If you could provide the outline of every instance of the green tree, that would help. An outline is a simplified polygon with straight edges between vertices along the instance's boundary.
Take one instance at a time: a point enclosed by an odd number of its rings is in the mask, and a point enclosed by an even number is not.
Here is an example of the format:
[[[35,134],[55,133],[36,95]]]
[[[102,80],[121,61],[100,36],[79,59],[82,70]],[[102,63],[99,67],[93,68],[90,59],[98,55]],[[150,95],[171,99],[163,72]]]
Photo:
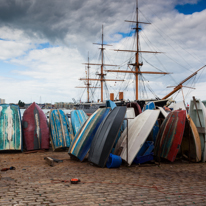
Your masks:
[[[25,103],[20,100],[19,101],[18,103],[19,107],[24,107],[25,105]]]

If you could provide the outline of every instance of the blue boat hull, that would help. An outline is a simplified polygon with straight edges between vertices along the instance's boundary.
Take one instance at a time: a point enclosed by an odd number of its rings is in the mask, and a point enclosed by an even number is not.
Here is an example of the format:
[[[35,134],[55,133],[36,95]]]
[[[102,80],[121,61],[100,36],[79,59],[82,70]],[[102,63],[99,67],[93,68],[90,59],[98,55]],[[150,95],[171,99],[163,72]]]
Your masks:
[[[100,108],[95,112],[93,113],[85,123],[81,129],[76,135],[72,144],[69,151],[69,155],[77,157],[81,162],[84,159],[89,150],[94,136],[98,128],[101,123],[105,118],[108,114],[110,110],[110,108]]]
[[[73,110],[71,113],[71,122],[74,134],[75,136],[76,134],[82,126],[86,121],[88,118],[88,117],[84,111],[82,110]]]
[[[50,119],[49,123],[51,135],[50,136],[51,141],[53,149],[54,150],[66,148],[69,148],[72,140],[73,138],[73,132],[71,124],[68,119],[67,117],[62,110],[51,110],[50,113]]]
[[[124,119],[126,111],[126,107],[125,106],[121,106],[119,107],[115,107],[105,119],[100,126],[98,130],[95,135],[94,139],[93,139],[91,148],[89,154],[89,161],[101,167],[104,167],[107,161],[114,144]]]

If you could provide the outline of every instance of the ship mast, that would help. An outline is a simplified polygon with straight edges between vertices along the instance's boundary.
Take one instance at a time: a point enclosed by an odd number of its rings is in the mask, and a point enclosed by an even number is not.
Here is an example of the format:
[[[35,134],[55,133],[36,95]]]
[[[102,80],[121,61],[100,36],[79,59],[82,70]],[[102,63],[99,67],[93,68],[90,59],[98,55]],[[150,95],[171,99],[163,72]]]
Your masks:
[[[173,91],[169,93],[169,94],[162,98],[163,99],[161,100],[166,99],[172,95],[176,92],[178,91],[183,87],[183,83],[184,83],[190,79],[194,76],[201,70],[205,67],[206,67],[206,65],[205,65],[199,69],[188,77],[182,81],[175,87],[174,87]]]
[[[101,85],[101,102],[103,102],[103,83],[106,81],[123,81],[125,80],[111,79],[105,79],[106,74],[104,72],[104,66],[117,66],[119,65],[114,65],[104,64],[104,53],[105,47],[103,46],[111,46],[113,45],[104,44],[104,41],[103,36],[104,38],[103,31],[103,24],[102,26],[102,42],[101,44],[97,43],[95,43],[93,44],[100,45],[101,45],[101,49],[100,47],[101,53],[101,64],[93,63],[85,63],[83,64],[90,65],[100,65],[101,67],[100,73],[98,74],[100,78],[98,79],[94,79],[87,77],[89,78],[80,78],[80,80],[95,81],[100,81]]]
[[[88,54],[88,59],[87,72],[88,80],[86,85],[87,87],[87,102],[89,102],[89,90],[90,86],[89,79],[89,70],[90,66],[89,65],[89,56]]]
[[[87,77],[85,83],[86,87],[74,87],[77,88],[87,88],[87,102],[89,103],[90,102],[89,89],[92,88],[100,88],[98,87],[93,87],[89,86],[91,85],[89,81],[90,80],[89,76],[90,72],[89,71],[90,67],[89,58],[89,51],[88,53],[88,63],[86,69],[87,67]]]
[[[139,62],[139,52],[138,54],[139,48],[139,43],[138,45],[139,39],[139,35],[138,31],[139,32],[138,17],[138,0],[136,2],[136,29],[135,27],[136,33],[136,39],[137,37],[136,42],[137,42],[136,45],[137,43],[136,47],[137,45],[136,50],[136,57],[135,66],[134,64],[136,73],[135,75],[136,85],[136,100],[138,100],[138,72],[140,68],[139,65],[140,67]]]
[[[149,72],[144,72],[140,71],[140,67],[144,64],[139,62],[139,53],[160,53],[162,52],[145,51],[140,51],[139,48],[139,43],[138,45],[139,39],[139,32],[141,29],[140,27],[139,29],[139,24],[149,24],[151,23],[143,22],[139,22],[138,17],[138,0],[136,0],[136,21],[131,21],[125,20],[125,22],[129,22],[136,23],[136,27],[134,28],[132,28],[136,30],[136,40],[137,44],[136,46],[136,50],[113,50],[116,51],[120,51],[133,52],[137,53],[135,55],[135,63],[131,64],[128,64],[133,66],[133,70],[132,71],[114,70],[105,70],[108,72],[116,72],[133,73],[135,76],[135,82],[136,96],[136,100],[138,100],[138,80],[139,74],[144,74],[142,73],[149,74],[170,74],[166,72],[153,72],[147,71]]]

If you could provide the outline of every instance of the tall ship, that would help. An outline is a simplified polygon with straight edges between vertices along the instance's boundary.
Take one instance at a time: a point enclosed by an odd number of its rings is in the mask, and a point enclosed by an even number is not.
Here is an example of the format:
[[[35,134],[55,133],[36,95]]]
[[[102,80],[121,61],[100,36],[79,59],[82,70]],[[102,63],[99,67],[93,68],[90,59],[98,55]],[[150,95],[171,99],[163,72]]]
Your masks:
[[[168,94],[161,98],[157,96],[151,87],[148,88],[154,96],[154,98],[148,98],[142,99],[139,94],[140,92],[140,84],[146,85],[144,82],[147,79],[142,75],[167,75],[171,73],[162,71],[157,68],[154,68],[159,71],[145,71],[143,67],[143,61],[142,54],[158,54],[163,52],[155,51],[149,51],[141,50],[139,34],[142,29],[142,25],[146,24],[150,24],[150,22],[145,22],[139,21],[139,17],[138,0],[136,0],[136,16],[135,20],[126,20],[124,21],[136,26],[131,29],[135,32],[131,33],[135,40],[135,43],[132,50],[114,49],[114,51],[119,52],[128,52],[132,54],[132,56],[127,62],[127,69],[121,69],[120,65],[106,64],[104,59],[105,55],[104,54],[106,47],[113,46],[104,42],[104,38],[103,25],[102,26],[102,34],[101,43],[93,43],[100,46],[101,63],[90,63],[88,58],[88,62],[83,64],[87,65],[86,66],[86,78],[80,78],[81,81],[84,81],[85,87],[77,87],[80,88],[86,88],[87,94],[87,102],[83,103],[76,103],[74,107],[77,109],[81,109],[88,113],[93,113],[97,109],[106,105],[105,100],[106,100],[109,99],[113,101],[118,105],[121,105],[130,102],[134,101],[140,104],[141,109],[144,105],[144,104],[150,101],[154,102],[156,106],[164,106],[169,104],[172,102],[172,98],[170,98],[173,94],[183,89],[183,84],[196,75],[198,71],[202,70],[205,66],[202,67],[185,79],[175,86],[173,90]],[[131,74],[134,78],[133,82],[134,86],[134,90],[135,96],[134,100],[128,99],[124,101],[124,91],[120,91],[116,94],[116,98],[114,98],[114,93],[110,93],[109,96],[105,99],[104,96],[105,89],[108,90],[107,82],[120,82],[122,86],[126,80],[126,75]],[[100,67],[100,72],[96,73],[97,78],[91,78],[89,68],[95,65]],[[98,88],[100,91],[100,98],[95,102],[90,99],[90,94],[94,94]],[[118,78],[111,79],[105,77],[109,73],[124,74],[123,78]],[[93,87],[91,82],[99,82],[100,86],[96,83]],[[112,67],[116,69],[105,69],[105,67]]]

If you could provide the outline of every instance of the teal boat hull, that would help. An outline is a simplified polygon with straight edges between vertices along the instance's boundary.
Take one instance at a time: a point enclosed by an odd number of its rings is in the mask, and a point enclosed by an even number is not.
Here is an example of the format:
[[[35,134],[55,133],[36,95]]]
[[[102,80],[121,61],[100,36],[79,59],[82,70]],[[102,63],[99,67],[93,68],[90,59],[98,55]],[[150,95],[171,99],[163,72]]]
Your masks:
[[[5,104],[1,104],[0,107],[0,150],[21,150],[22,152],[23,146],[22,135],[21,120],[21,116],[20,112],[19,107],[15,105]]]
[[[84,111],[82,110],[73,110],[71,113],[71,122],[74,134],[75,136],[76,134],[79,130],[80,130],[82,126],[86,121],[88,118],[88,117]]]
[[[52,145],[54,151],[60,149],[64,149],[69,148],[72,141],[74,137],[73,134],[72,126],[67,117],[62,110],[51,110],[50,113],[50,119],[49,123],[51,135],[50,136],[51,141]]]

